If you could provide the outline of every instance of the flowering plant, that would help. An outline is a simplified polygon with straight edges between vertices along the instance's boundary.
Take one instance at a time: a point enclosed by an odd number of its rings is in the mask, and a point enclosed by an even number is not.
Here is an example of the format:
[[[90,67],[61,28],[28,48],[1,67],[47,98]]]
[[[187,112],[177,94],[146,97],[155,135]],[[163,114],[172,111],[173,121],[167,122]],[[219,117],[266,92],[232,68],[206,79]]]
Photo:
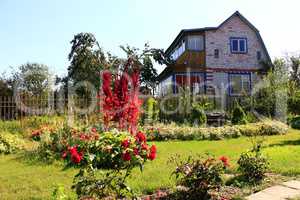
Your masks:
[[[176,170],[172,173],[176,176],[177,184],[186,188],[186,190],[177,195],[181,195],[186,199],[210,199],[211,191],[217,191],[220,187],[223,182],[222,177],[222,173],[223,175],[225,169],[229,166],[229,160],[227,157],[223,156],[216,160],[214,157],[209,156],[206,158],[192,158],[191,156],[186,160],[182,160],[178,162],[175,157],[174,159],[177,166]]]

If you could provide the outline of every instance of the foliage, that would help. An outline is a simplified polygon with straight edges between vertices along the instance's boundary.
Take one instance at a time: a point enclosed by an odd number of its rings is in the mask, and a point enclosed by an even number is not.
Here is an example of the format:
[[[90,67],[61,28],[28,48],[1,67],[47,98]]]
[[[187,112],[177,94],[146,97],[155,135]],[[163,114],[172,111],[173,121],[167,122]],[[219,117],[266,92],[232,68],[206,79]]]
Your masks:
[[[292,118],[290,122],[291,127],[295,129],[300,129],[300,116],[295,116],[297,117]]]
[[[19,67],[19,71],[14,74],[13,76],[13,80],[14,84],[17,84],[19,90],[22,91],[27,94],[32,95],[39,96],[46,95],[49,90],[51,89],[50,74],[48,66],[42,64],[34,63],[27,63],[25,64],[24,64]]]
[[[1,96],[11,96],[13,95],[13,91],[11,85],[10,87],[9,81],[4,78],[5,77],[0,77],[0,86]]]
[[[227,157],[223,156],[218,160],[212,157],[209,157],[205,159],[195,159],[190,157],[186,160],[180,161],[176,163],[177,165],[176,169],[173,173],[176,177],[177,181],[177,185],[185,187],[187,189],[181,192],[185,199],[211,199],[210,192],[218,190],[221,186],[223,184],[222,175],[227,167],[229,167],[229,162]]]
[[[300,90],[298,90],[298,91],[291,95],[290,96],[288,100],[288,111],[291,113],[296,114],[300,114]]]
[[[71,200],[71,198],[66,195],[64,186],[62,185],[57,185],[55,188],[55,189],[52,194],[51,199],[52,200]]]
[[[158,103],[153,97],[149,97],[146,102],[146,106],[144,110],[143,116],[143,120],[145,124],[151,123],[151,124],[158,121],[159,110],[158,107]]]
[[[76,34],[71,42],[72,47],[70,52],[68,58],[71,63],[68,69],[68,80],[71,80],[74,84],[78,83],[82,81],[88,81],[93,84],[95,84],[96,88],[99,88],[100,80],[100,72],[103,68],[106,62],[106,58],[96,39],[93,34],[89,33],[80,33]]]
[[[155,69],[151,60],[150,56],[145,56],[143,59],[143,64],[141,72],[140,77],[141,86],[145,86],[146,89],[151,89],[152,91],[155,89],[156,85],[157,70]],[[153,92],[152,93],[153,95]]]
[[[205,125],[207,121],[206,113],[204,112],[205,106],[201,105],[203,104],[197,103],[193,103],[195,104],[192,104],[191,116],[190,119],[191,123],[196,124],[200,126]]]
[[[252,150],[241,154],[241,155],[237,163],[238,163],[239,167],[238,169],[242,174],[243,176],[248,182],[252,184],[259,183],[265,176],[265,174],[269,168],[269,163],[266,157],[263,156],[261,152],[262,144],[262,142],[256,142],[252,144],[254,145],[253,146]]]
[[[24,144],[22,140],[20,139],[15,135],[9,133],[3,132],[1,132],[0,135],[0,154],[2,153],[7,154],[14,153],[19,150],[24,148]]]
[[[247,117],[244,111],[240,105],[236,102],[236,105],[232,112],[232,124],[245,124],[247,123],[247,119],[246,119]]]
[[[298,88],[300,87],[300,57],[298,56],[291,56],[289,59],[289,66],[291,70],[290,71],[290,81],[295,82]]]
[[[146,134],[148,139],[154,141],[177,140],[219,140],[231,138],[237,138],[241,136],[268,135],[277,135],[286,134],[288,130],[288,126],[281,122],[273,120],[267,120],[267,119],[260,122],[254,123],[249,123],[245,125],[226,126],[220,127],[206,127],[208,128],[194,127],[185,125],[169,124],[155,124],[154,127],[156,128],[144,126],[143,130]]]
[[[282,59],[276,59],[273,63],[272,68],[263,79],[262,82],[253,89],[255,92],[253,95],[253,107],[255,111],[264,116],[269,117],[274,117],[278,113],[284,110],[286,106],[287,99],[288,79],[288,72],[287,67],[288,69],[287,63]],[[259,86],[259,88],[255,88]]]

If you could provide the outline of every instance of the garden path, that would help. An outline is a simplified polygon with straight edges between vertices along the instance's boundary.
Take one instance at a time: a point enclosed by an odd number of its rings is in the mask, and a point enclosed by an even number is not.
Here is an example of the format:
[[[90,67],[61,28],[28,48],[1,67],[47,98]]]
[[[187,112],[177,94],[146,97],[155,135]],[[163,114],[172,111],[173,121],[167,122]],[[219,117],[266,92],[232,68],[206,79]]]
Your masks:
[[[248,200],[285,200],[289,199],[298,198],[300,197],[300,181],[297,181],[293,180],[291,181],[285,182],[280,185],[273,186],[264,190],[251,195],[246,198]]]

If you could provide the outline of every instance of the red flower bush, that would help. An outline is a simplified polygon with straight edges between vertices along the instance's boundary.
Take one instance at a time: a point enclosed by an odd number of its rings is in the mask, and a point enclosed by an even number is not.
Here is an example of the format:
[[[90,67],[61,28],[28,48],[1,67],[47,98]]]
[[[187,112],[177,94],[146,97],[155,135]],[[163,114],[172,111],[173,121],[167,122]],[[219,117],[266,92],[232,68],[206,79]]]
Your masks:
[[[76,146],[72,146],[74,147],[70,147],[68,148],[68,152],[65,151],[64,153],[63,151],[62,158],[65,159],[69,156],[71,161],[73,162],[71,163],[78,164],[82,161],[83,157],[83,152],[81,151],[82,152],[78,152],[78,147]]]
[[[229,158],[225,156],[223,156],[219,158],[219,161],[220,159],[225,167],[229,167],[230,166],[229,162]]]
[[[103,82],[102,87],[102,92],[103,96],[101,99],[101,103],[104,115],[104,123],[107,129],[111,121],[117,122],[119,124],[119,128],[123,130],[126,129],[132,133],[136,132],[139,115],[140,111],[141,101],[138,97],[139,91],[139,72],[136,67],[132,67],[131,74],[129,74],[129,67],[134,65],[134,61],[132,59],[128,59],[124,67],[124,71],[120,74],[116,74],[113,76],[111,72],[107,71],[103,72],[102,75]]]

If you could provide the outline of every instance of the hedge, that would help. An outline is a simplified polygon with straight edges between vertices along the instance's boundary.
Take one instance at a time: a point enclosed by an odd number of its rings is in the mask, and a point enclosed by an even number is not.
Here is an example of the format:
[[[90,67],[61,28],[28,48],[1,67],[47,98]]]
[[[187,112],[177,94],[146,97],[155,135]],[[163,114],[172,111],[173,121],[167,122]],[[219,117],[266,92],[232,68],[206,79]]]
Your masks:
[[[273,135],[277,135],[286,134],[288,130],[288,126],[282,122],[271,120],[265,120],[255,123],[251,123],[244,125],[225,126],[219,127],[209,127],[205,128],[185,126],[179,126],[175,124],[168,124],[170,125],[162,124],[155,124],[155,128],[149,127],[144,127],[143,129],[147,134],[148,140],[156,141],[173,140],[220,140],[230,138],[237,138],[241,136],[254,136]]]

